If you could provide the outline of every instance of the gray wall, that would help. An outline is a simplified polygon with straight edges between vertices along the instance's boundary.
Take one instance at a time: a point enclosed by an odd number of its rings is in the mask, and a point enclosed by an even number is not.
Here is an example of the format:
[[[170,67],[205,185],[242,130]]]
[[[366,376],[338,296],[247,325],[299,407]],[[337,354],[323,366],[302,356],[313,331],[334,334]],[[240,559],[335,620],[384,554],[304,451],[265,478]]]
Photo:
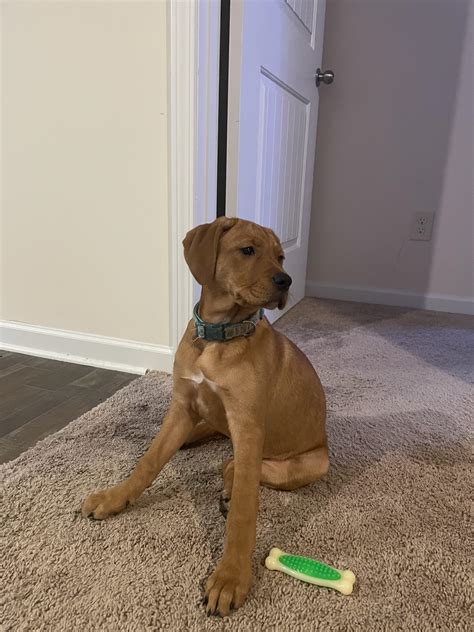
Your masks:
[[[472,3],[465,0],[327,0],[324,67],[335,70],[336,80],[332,86],[321,88],[321,96],[307,280],[308,294],[351,299],[424,306],[459,311],[471,311],[473,303],[473,106],[472,33],[474,14]],[[430,242],[409,241],[412,218],[415,212],[435,212],[434,236]]]

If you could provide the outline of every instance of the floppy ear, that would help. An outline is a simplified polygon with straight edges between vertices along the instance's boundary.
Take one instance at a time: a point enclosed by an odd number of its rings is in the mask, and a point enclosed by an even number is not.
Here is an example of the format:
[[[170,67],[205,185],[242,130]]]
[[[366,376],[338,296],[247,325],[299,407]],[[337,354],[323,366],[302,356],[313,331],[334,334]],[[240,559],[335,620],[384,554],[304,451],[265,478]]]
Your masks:
[[[233,227],[239,219],[235,218],[221,217],[209,224],[204,224],[197,227],[188,232],[183,242],[184,252],[185,259],[193,276],[200,285],[206,285],[214,279],[217,260],[219,241],[223,233]]]

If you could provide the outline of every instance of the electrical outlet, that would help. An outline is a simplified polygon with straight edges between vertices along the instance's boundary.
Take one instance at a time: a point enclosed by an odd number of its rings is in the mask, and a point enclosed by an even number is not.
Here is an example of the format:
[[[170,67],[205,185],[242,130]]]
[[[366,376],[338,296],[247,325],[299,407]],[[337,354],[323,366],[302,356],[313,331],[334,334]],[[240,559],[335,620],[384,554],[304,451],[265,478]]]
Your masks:
[[[434,213],[415,213],[413,217],[410,234],[410,240],[420,240],[427,241],[431,240],[432,232],[433,225]]]

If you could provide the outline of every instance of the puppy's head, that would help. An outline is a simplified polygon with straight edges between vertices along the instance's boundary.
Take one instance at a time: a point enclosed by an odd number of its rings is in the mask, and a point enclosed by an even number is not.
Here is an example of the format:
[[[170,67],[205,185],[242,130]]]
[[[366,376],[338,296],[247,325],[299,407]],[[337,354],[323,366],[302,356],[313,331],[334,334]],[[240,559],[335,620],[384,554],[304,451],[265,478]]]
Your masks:
[[[292,279],[283,269],[284,255],[281,243],[273,231],[248,221],[234,218],[221,217],[209,224],[201,225],[188,232],[183,242],[185,258],[194,277],[202,285],[213,287],[230,295],[238,305],[249,307],[273,309],[277,307],[281,309],[285,306]]]

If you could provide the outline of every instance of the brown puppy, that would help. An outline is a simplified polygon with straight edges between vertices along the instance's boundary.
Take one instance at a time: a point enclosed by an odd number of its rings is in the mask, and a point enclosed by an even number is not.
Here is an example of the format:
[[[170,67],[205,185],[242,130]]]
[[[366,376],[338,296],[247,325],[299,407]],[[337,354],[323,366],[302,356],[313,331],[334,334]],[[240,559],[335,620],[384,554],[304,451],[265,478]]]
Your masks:
[[[133,503],[152,482],[166,463],[181,446],[219,433],[231,438],[235,458],[224,464],[224,501],[230,501],[223,557],[206,583],[207,612],[227,615],[232,607],[241,607],[251,586],[251,560],[256,538],[256,518],[260,483],[278,489],[291,490],[311,483],[326,473],[329,466],[325,425],[326,410],[324,393],[318,377],[308,359],[293,343],[274,329],[266,319],[258,320],[258,308],[282,308],[285,304],[291,279],[283,270],[284,255],[280,242],[272,231],[247,221],[230,218],[220,218],[212,223],[197,227],[188,233],[184,241],[185,257],[193,275],[202,286],[199,317],[207,323],[241,323],[222,335],[236,337],[218,341],[197,337],[197,333],[212,337],[217,328],[201,329],[191,320],[177,351],[173,370],[174,383],[171,407],[158,434],[128,479],[114,487],[91,495],[83,503],[82,514],[100,519],[120,511],[129,503]]]

